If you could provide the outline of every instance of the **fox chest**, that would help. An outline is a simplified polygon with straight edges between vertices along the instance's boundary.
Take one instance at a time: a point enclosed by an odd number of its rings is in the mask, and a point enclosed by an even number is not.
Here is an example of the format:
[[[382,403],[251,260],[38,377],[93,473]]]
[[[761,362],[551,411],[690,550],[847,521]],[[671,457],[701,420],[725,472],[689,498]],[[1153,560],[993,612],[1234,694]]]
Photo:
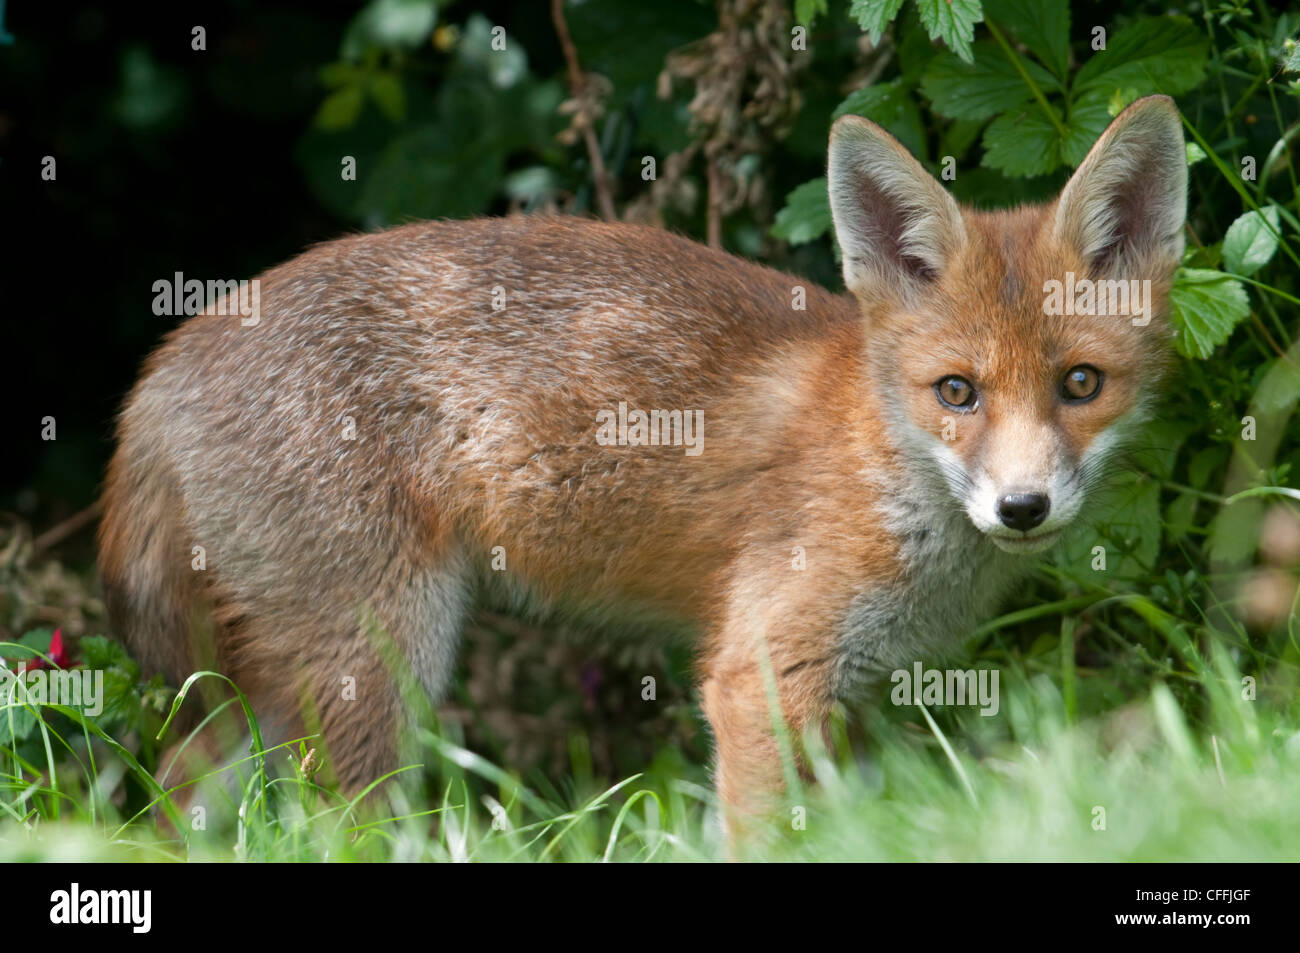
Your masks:
[[[952,655],[979,624],[992,616],[1017,579],[1022,578],[1026,570],[1023,560],[997,550],[959,513],[936,519],[908,521],[898,530],[901,577],[889,585],[864,588],[848,605],[836,639],[835,693],[840,697],[856,696],[899,669],[910,669],[917,661],[927,664]]]

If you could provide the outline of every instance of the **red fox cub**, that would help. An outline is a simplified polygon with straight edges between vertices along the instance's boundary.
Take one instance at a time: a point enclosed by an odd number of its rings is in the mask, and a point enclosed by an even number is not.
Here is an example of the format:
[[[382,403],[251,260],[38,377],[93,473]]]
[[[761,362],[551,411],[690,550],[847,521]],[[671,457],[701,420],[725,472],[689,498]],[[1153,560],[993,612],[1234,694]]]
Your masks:
[[[1053,203],[1000,211],[964,209],[883,129],[855,116],[835,123],[829,145],[829,193],[848,297],[654,229],[565,218],[514,218],[416,224],[324,243],[261,276],[258,320],[210,308],[184,322],[152,356],[122,412],[100,535],[102,571],[113,623],[142,663],[178,684],[199,666],[217,664],[286,738],[318,724],[338,781],[353,791],[398,765],[398,732],[411,716],[374,631],[400,652],[401,668],[436,699],[453,673],[459,631],[477,597],[503,594],[521,603],[679,620],[697,634],[703,707],[715,738],[720,799],[736,815],[763,811],[783,782],[767,678],[792,734],[819,726],[835,701],[966,637],[1025,568],[1078,514],[1108,455],[1144,417],[1167,352],[1166,295],[1182,250],[1187,173],[1180,117],[1168,97],[1138,100],[1110,125]]]

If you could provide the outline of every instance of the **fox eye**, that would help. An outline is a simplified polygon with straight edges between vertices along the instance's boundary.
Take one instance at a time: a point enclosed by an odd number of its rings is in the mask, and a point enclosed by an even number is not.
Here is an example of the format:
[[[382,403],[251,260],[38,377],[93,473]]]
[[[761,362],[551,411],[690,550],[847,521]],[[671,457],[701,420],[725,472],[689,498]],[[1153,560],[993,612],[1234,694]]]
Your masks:
[[[1090,365],[1078,365],[1069,370],[1066,374],[1061,386],[1061,396],[1069,403],[1080,403],[1088,401],[1095,397],[1100,391],[1102,382],[1102,373]]]
[[[959,376],[949,376],[942,379],[934,385],[936,394],[940,402],[950,408],[964,412],[972,412],[976,406],[976,395],[973,385],[967,380]]]

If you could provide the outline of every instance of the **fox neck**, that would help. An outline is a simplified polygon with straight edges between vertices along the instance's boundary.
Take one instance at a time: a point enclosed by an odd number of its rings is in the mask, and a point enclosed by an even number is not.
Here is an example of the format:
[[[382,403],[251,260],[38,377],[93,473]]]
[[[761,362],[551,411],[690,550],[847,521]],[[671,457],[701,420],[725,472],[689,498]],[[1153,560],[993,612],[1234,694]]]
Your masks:
[[[991,615],[1012,584],[1029,571],[1032,561],[1000,550],[971,523],[930,448],[933,437],[915,431],[896,398],[900,385],[884,361],[864,354],[860,387],[866,415],[877,423],[866,477],[875,500],[875,517],[894,543],[896,574],[888,583],[867,586],[852,602],[841,627],[836,690],[843,696],[855,695],[895,670],[954,651],[981,620]]]
[[[940,475],[910,459],[901,465],[901,491],[877,507],[881,520],[897,542],[898,576],[886,585],[867,588],[851,603],[840,633],[837,695],[852,697],[897,670],[944,657],[958,649],[980,621],[991,616],[1014,582],[1027,573],[1031,563],[1023,557],[1002,552],[974,527],[953,498]]]

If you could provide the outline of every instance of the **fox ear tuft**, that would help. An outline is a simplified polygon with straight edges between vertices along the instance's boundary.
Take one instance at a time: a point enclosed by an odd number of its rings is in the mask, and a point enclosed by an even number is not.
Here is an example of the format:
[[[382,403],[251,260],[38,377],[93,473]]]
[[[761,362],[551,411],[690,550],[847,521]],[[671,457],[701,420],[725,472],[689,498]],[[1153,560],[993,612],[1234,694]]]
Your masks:
[[[1183,255],[1187,181],[1187,165],[1181,122],[1177,108],[1168,96],[1157,95],[1140,98],[1123,111],[1101,135],[1063,190],[1057,204],[1054,226],[1056,239],[1076,249],[1096,274],[1126,270],[1174,269]]]
[[[911,291],[935,279],[966,238],[960,210],[950,195],[895,139],[877,125],[856,116],[841,117],[831,130],[828,164],[829,199],[836,234],[842,253],[845,285],[856,294],[883,287]]]

